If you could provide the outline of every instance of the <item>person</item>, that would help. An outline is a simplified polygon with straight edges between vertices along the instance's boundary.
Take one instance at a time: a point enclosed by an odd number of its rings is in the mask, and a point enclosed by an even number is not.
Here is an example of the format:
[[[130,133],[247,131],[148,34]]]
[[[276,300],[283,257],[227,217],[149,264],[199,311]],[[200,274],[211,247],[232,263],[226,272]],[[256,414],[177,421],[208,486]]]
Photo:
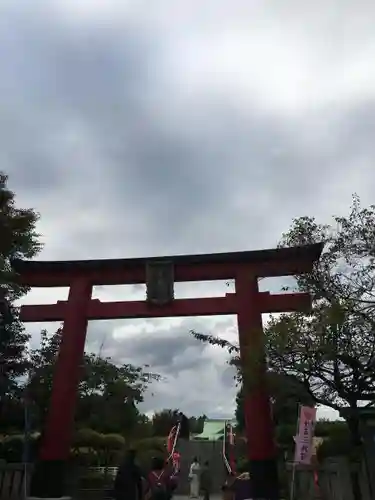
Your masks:
[[[163,459],[157,457],[152,459],[152,463],[151,470],[148,477],[148,491],[147,498],[151,500],[170,500],[172,496],[175,486],[170,472]]]
[[[222,499],[225,500],[234,500],[235,496],[235,484],[236,478],[233,472],[230,472],[225,482],[222,487],[222,491],[223,495]]]
[[[176,450],[175,450],[172,456],[172,461],[174,474],[176,475],[179,473],[180,469],[180,463],[181,457],[180,453]]]
[[[115,500],[143,500],[143,488],[141,471],[136,462],[136,451],[132,449],[128,451],[124,460],[120,465],[117,472],[114,484],[114,492],[113,490]]]
[[[212,487],[212,480],[211,473],[208,460],[206,461],[203,466],[201,471],[200,478],[200,491],[202,492],[203,496],[203,500],[210,500],[210,494]]]
[[[197,457],[194,457],[193,461],[190,467],[189,475],[190,485],[190,498],[197,498],[199,497],[200,485],[200,476],[199,478],[200,470],[200,465],[198,461]]]

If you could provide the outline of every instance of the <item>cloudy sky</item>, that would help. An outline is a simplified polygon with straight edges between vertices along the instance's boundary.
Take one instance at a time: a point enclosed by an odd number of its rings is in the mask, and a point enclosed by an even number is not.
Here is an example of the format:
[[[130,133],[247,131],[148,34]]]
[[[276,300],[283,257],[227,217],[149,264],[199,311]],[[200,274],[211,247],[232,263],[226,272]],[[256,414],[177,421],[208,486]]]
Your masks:
[[[359,193],[364,204],[372,203],[375,190],[374,149],[375,111],[375,6],[371,0],[280,1],[168,0],[2,0],[0,7],[0,150],[1,168],[8,172],[20,205],[34,207],[42,214],[39,228],[44,240],[43,259],[84,259],[245,250],[274,246],[294,217],[308,214],[328,223],[332,214],[346,213],[353,192]],[[223,351],[202,346],[187,334],[191,328],[236,339],[235,320],[226,317],[217,319],[196,318],[179,320],[97,322],[89,325],[87,348],[114,356],[117,361],[147,363],[166,378],[146,394],[145,411],[178,406],[189,414],[205,413],[210,416],[230,416],[233,410],[234,382]],[[103,287],[94,290],[94,296],[106,300],[143,297],[144,290],[125,287]],[[221,295],[228,289],[223,285],[177,286],[177,296]],[[50,303],[66,297],[67,289],[33,291],[25,300],[30,303],[42,300]],[[40,325],[32,325],[33,345],[38,345]],[[281,283],[262,283],[265,288],[277,289]],[[57,325],[47,325],[51,332]]]

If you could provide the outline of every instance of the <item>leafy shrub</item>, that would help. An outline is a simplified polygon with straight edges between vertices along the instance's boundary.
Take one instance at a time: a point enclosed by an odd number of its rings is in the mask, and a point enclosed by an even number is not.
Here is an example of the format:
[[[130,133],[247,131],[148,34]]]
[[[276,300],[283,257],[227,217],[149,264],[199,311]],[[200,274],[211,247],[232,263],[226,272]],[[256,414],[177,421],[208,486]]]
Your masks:
[[[11,435],[2,437],[0,441],[0,455],[2,459],[9,463],[19,463],[23,461],[24,457],[25,446],[25,442],[24,435],[17,434],[19,435]],[[28,446],[28,451],[27,455],[28,461],[32,461],[35,459],[39,442],[39,438],[38,434],[33,436],[30,436]]]
[[[132,445],[138,452],[137,456],[139,465],[146,470],[150,467],[151,462],[153,457],[158,457],[166,459],[168,454],[167,455],[166,442],[166,438],[162,437],[153,437],[140,440],[136,442]]]
[[[103,435],[91,429],[80,429],[76,431],[73,440],[73,447],[78,448],[86,448],[99,449],[102,445]]]
[[[341,436],[333,436],[324,440],[317,450],[317,457],[320,462],[327,458],[338,456],[349,456],[352,452],[353,449],[349,438]]]
[[[118,434],[109,434],[105,435],[102,435],[102,438],[101,447],[108,450],[123,450],[125,447],[125,438],[122,436]]]
[[[7,462],[13,463],[21,462],[23,457],[24,447],[24,437],[21,435],[13,435],[11,436],[7,436],[2,439],[1,446],[1,455],[3,459]]]

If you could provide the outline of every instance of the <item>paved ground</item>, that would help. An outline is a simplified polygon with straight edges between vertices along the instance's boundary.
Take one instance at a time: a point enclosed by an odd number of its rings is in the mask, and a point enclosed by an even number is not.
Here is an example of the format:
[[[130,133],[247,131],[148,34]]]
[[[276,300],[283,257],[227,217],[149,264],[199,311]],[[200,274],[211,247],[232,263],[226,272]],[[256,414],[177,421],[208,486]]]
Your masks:
[[[173,500],[190,500],[189,496],[179,495],[174,495],[173,498]],[[223,497],[219,494],[215,495],[211,495],[210,497],[210,500],[221,500],[222,498]]]

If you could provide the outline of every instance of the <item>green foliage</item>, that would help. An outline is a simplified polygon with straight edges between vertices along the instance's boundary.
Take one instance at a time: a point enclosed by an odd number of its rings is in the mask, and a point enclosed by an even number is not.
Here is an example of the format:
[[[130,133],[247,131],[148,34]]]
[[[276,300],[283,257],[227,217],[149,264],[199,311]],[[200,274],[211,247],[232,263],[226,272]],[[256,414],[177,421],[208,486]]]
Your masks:
[[[0,439],[0,457],[7,462],[12,463],[21,463],[23,460],[23,455],[25,447],[25,441],[24,435],[18,434],[13,435],[5,436]],[[31,462],[34,458],[35,459],[38,447],[39,441],[39,436],[36,434],[29,437],[28,444],[28,458]]]
[[[89,428],[105,434],[116,434],[131,435],[138,430],[138,424],[145,426],[145,420],[135,405],[143,401],[143,394],[151,380],[158,380],[159,376],[129,364],[120,366],[113,364],[110,359],[104,358],[98,355],[85,353],[83,361],[82,378],[78,388],[78,395],[76,417],[76,424],[78,428]],[[31,352],[31,362],[33,368],[28,386],[28,391],[33,417],[34,426],[40,428],[47,410],[52,387],[54,368],[61,340],[62,330],[60,329],[50,337],[46,331],[41,332],[41,346]]]
[[[0,444],[1,448],[1,457],[7,462],[22,462],[22,457],[24,446],[24,440],[22,435],[14,435],[12,436],[8,436],[3,439]]]
[[[124,437],[120,435],[116,434],[107,434],[102,436],[102,444],[99,453],[99,461],[102,466],[116,465],[120,462],[123,452],[125,448],[126,441]]]
[[[310,406],[313,402],[311,397],[295,377],[269,372],[267,375],[268,387],[271,399],[273,418],[276,425],[290,425],[294,426],[294,432],[298,416],[299,405],[303,405]],[[243,387],[241,386],[236,398],[236,416],[240,432],[244,429],[244,407]]]
[[[100,433],[88,428],[83,428],[76,431],[74,436],[73,443],[73,447],[78,449],[81,448],[86,448],[96,450],[100,449],[102,447],[103,437]]]
[[[140,439],[151,438],[153,435],[153,428],[152,421],[145,415],[139,414],[137,424],[133,431],[131,438],[136,440]]]
[[[323,442],[319,447],[317,451],[317,457],[320,462],[327,458],[333,457],[344,456],[349,457],[353,450],[350,434],[343,437],[339,436],[335,436],[327,438]]]
[[[180,411],[179,409],[163,409],[163,410],[154,414],[152,418],[152,430],[153,436],[168,436],[172,428],[178,420]],[[189,417],[189,426],[191,434],[200,434],[203,430],[204,422],[207,417],[203,415],[199,417]]]
[[[354,196],[349,215],[345,217],[335,217],[331,225],[321,225],[313,217],[302,217],[294,220],[289,231],[282,236],[280,246],[291,247],[321,242],[325,243],[323,254],[310,273],[296,277],[296,286],[292,289],[312,294],[313,305],[311,314],[293,313],[272,318],[265,329],[266,354],[270,373],[291,377],[299,386],[311,404],[322,404],[337,410],[345,406],[351,408],[353,412],[347,422],[354,444],[359,444],[358,409],[362,400],[375,401],[375,206],[362,208],[358,197]],[[242,376],[239,361],[239,347],[215,336],[193,333],[196,338],[228,349],[232,356],[230,363],[238,367],[238,381]]]
[[[95,466],[117,466],[126,446],[126,441],[123,436],[114,434],[101,434],[90,429],[81,429],[75,433],[72,445],[72,456],[80,465]],[[13,462],[18,463],[22,461],[25,444],[25,436],[21,434],[5,436],[0,440],[0,456],[8,462]],[[37,451],[40,440],[40,436],[36,433],[29,437],[28,444],[30,452],[30,459],[33,460],[36,456]]]
[[[153,415],[152,420],[153,436],[167,436],[172,428],[176,424],[178,417],[179,413],[179,409],[170,410],[172,409],[164,409],[163,411],[157,412]]]
[[[133,443],[133,447],[139,452],[140,452],[146,449],[153,449],[158,450],[162,452],[166,449],[166,441],[164,437],[152,437],[150,438],[146,438],[139,440],[135,443]]]
[[[189,418],[189,422],[190,432],[193,434],[199,434],[203,432],[204,424],[207,419],[207,417],[205,414],[198,417],[191,417]]]
[[[311,397],[303,388],[295,378],[282,376],[274,373],[268,373],[268,380],[271,397],[272,410],[275,427],[276,440],[280,450],[287,451],[291,451],[294,447],[294,442],[293,438],[296,432],[296,425],[298,417],[299,404],[307,405],[311,405]],[[244,402],[243,389],[242,385],[236,396],[236,417],[238,424],[238,431],[243,432],[245,428],[244,413]]]
[[[137,460],[139,464],[143,470],[147,470],[150,466],[153,457],[158,457],[166,459],[168,455],[166,445],[166,441],[165,437],[154,437],[140,440],[131,444],[137,451]]]
[[[102,448],[112,450],[120,451],[124,449],[125,445],[126,442],[124,437],[120,435],[116,434],[107,434],[102,436]]]
[[[8,178],[5,174],[0,172],[0,231],[1,235],[0,246],[0,266],[1,286],[5,288],[6,294],[6,298],[11,302],[18,299],[28,291],[27,287],[20,286],[17,282],[13,273],[12,266],[12,260],[17,259],[28,259],[32,258],[39,253],[41,246],[39,240],[39,236],[36,232],[36,226],[39,216],[33,209],[21,209],[16,207],[15,202],[15,194],[8,188],[7,184]]]
[[[278,428],[276,431],[282,445],[293,443],[292,439],[295,432],[296,424],[298,417],[298,409],[300,404],[306,405],[310,405],[314,404],[314,400],[310,394],[295,376],[279,373],[272,371],[268,371],[266,378],[271,399],[274,421]],[[236,397],[236,412],[237,428],[241,433],[245,429],[244,412],[244,401],[242,381],[242,368],[239,359],[239,346],[231,343],[229,341],[214,336],[191,331],[191,334],[198,340],[227,349],[231,356],[229,363],[237,368],[237,382],[241,385]]]
[[[347,423],[344,421],[332,421],[322,420],[317,422],[315,429],[315,435],[324,439],[323,443],[318,448],[317,452],[318,460],[322,461],[326,458],[341,456],[347,456],[351,454],[353,449],[351,435]]]
[[[23,327],[18,318],[18,311],[12,304],[28,291],[28,288],[18,284],[12,268],[12,260],[17,259],[28,259],[34,257],[41,248],[38,235],[35,230],[38,217],[34,210],[17,208],[15,202],[15,195],[7,186],[8,177],[0,171],[0,302],[4,305],[4,300],[10,306],[6,314],[0,315],[0,374],[1,378],[0,391],[0,398],[2,402],[7,398],[16,394],[18,386],[17,381],[20,376],[24,375],[28,367],[25,356],[29,337],[25,332]]]
[[[354,442],[359,442],[358,429],[355,413],[362,400],[373,400],[375,395],[375,309],[374,294],[375,272],[375,206],[361,208],[358,197],[354,197],[348,217],[335,217],[332,226],[318,224],[314,218],[304,217],[294,220],[291,229],[283,235],[281,246],[298,246],[306,243],[325,242],[325,248],[322,257],[311,273],[296,278],[297,286],[300,291],[313,293],[313,307],[311,315],[293,314],[274,318],[266,328],[267,350],[271,369],[281,373],[292,374],[301,382],[316,402],[338,410],[345,405],[354,411],[353,416],[348,422]]]
[[[1,419],[0,428],[2,433],[8,435],[14,434],[20,431],[24,426],[24,407],[21,399],[18,394],[14,395],[9,395],[4,398],[1,409]]]
[[[320,420],[316,423],[314,435],[318,437],[329,438],[346,439],[349,435],[348,427],[345,421],[338,421]]]

